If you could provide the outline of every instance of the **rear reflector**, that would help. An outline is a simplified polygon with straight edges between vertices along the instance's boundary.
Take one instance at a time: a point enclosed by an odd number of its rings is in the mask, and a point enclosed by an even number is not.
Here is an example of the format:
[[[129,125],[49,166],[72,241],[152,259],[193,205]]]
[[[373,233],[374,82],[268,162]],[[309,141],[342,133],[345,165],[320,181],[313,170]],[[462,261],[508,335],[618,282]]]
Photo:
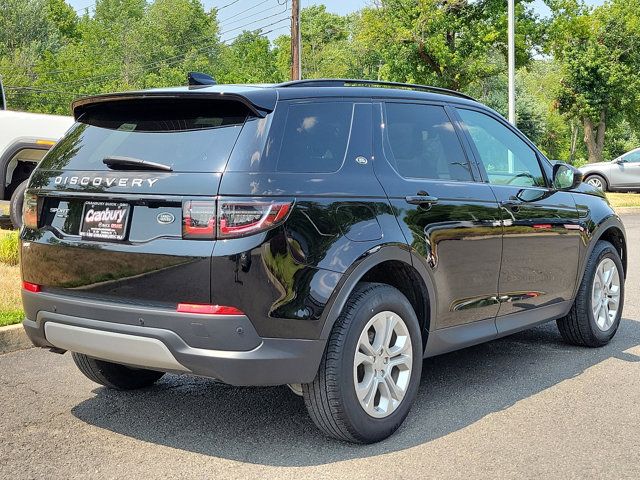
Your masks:
[[[182,313],[204,314],[213,315],[244,315],[244,312],[234,307],[217,305],[195,304],[180,303],[177,307],[177,312]]]
[[[22,285],[23,289],[35,293],[37,293],[41,291],[41,287],[40,285],[24,281],[23,280]]]

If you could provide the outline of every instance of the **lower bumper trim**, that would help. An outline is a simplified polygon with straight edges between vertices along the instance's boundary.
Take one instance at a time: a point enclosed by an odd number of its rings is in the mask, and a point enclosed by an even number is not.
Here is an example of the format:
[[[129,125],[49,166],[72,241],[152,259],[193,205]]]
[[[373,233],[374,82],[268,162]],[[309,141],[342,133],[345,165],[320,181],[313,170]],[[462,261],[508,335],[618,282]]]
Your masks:
[[[108,361],[166,371],[190,371],[179,363],[163,342],[158,339],[92,329],[76,326],[63,324],[49,321],[45,325],[45,337],[55,347],[83,354]]]
[[[132,366],[165,371],[185,372],[216,379],[235,386],[269,386],[310,382],[315,378],[327,340],[288,339],[282,338],[262,338],[259,345],[252,350],[242,351],[196,348],[189,345],[173,331],[159,328],[132,325],[63,314],[39,309],[35,320],[24,319],[23,326],[34,345],[47,348],[53,347],[86,354],[96,358]]]

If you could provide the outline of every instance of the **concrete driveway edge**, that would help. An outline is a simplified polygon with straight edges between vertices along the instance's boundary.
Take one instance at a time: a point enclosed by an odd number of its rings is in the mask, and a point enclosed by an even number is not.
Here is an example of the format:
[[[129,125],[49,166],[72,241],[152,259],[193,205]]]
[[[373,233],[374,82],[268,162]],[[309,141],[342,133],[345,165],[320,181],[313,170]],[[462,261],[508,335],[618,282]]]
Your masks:
[[[0,327],[0,354],[3,354],[19,350],[27,349],[33,347],[24,330],[21,324],[17,324],[4,327]]]

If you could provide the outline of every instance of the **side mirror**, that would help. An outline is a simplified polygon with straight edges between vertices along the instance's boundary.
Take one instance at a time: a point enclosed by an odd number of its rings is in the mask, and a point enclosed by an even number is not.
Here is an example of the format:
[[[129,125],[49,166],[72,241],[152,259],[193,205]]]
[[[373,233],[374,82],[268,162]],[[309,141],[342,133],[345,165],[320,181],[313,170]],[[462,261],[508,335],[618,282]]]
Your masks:
[[[558,190],[568,190],[573,189],[580,185],[583,179],[583,175],[579,170],[572,166],[564,163],[556,163],[553,167],[553,186]]]
[[[625,163],[625,160],[621,157],[618,158],[613,161],[613,162],[617,164],[621,164]]]

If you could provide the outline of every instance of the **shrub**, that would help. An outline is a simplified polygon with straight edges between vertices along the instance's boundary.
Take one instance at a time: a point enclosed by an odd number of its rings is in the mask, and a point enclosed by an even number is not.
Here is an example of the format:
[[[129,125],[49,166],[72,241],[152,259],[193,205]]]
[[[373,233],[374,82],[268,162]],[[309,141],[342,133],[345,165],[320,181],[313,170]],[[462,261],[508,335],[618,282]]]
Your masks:
[[[8,232],[4,233],[0,233],[0,262],[10,265],[17,265],[19,262],[18,243],[18,232]]]

